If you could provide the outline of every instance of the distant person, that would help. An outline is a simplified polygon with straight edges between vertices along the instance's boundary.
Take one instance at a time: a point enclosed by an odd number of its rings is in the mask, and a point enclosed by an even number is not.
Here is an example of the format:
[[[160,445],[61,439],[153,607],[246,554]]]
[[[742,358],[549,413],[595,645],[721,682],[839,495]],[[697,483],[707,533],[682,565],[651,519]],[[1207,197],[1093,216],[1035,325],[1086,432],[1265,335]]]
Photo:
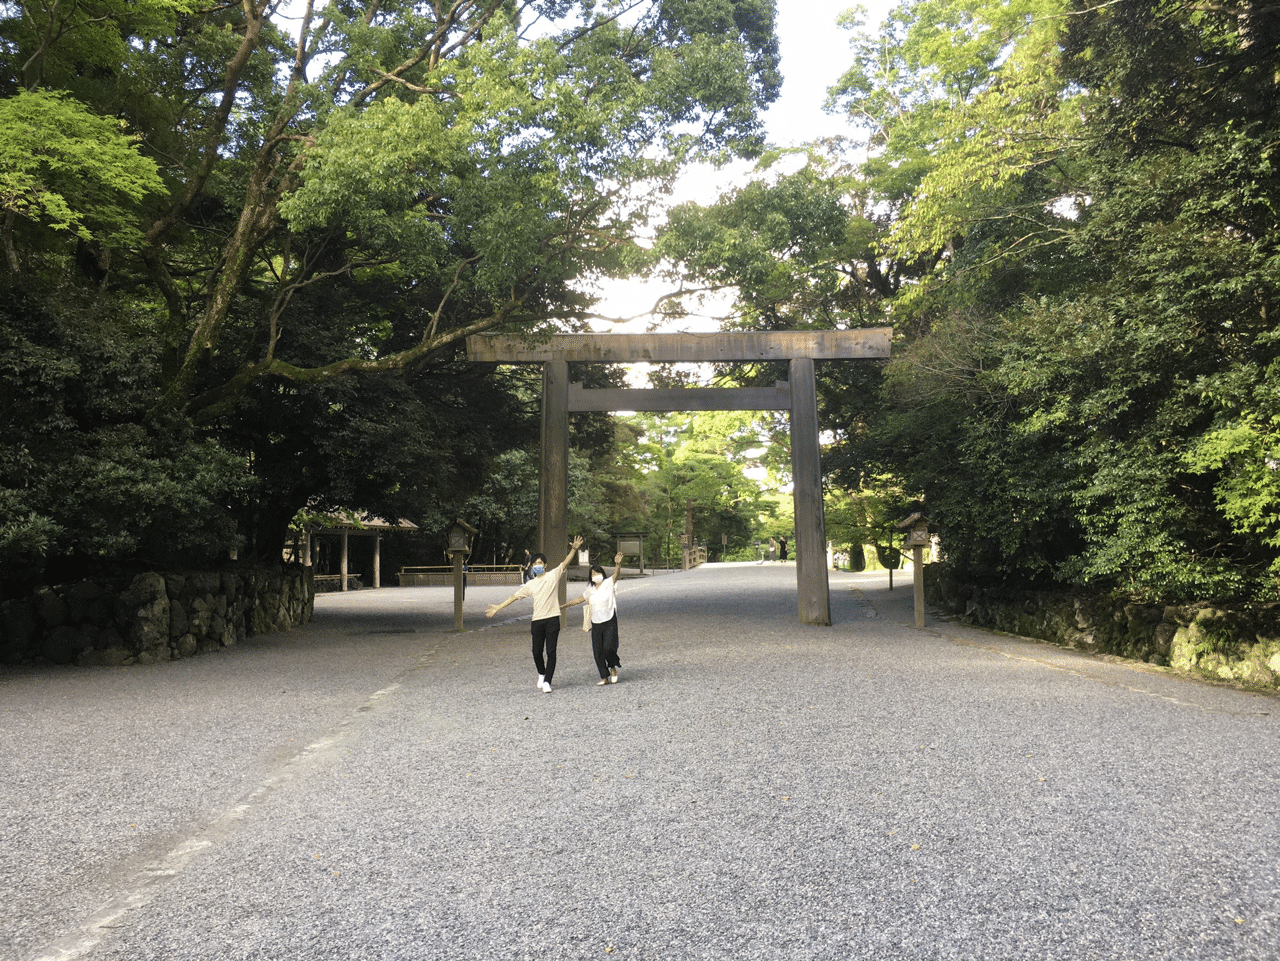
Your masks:
[[[788,547],[786,537],[779,538],[779,557],[782,562],[786,562],[788,558]]]
[[[771,562],[777,560],[778,543],[775,538],[771,537],[769,541],[769,559]]]
[[[525,597],[534,597],[534,609],[531,624],[532,653],[538,676],[537,689],[551,694],[551,683],[555,670],[558,639],[560,628],[559,585],[567,567],[584,541],[580,536],[574,538],[565,559],[555,568],[547,571],[545,554],[537,553],[531,557],[531,579],[501,604],[489,604],[486,609],[486,616],[491,618],[500,610]]]
[[[618,671],[620,664],[618,653],[619,641],[615,587],[620,575],[620,567],[623,557],[623,553],[617,553],[614,558],[615,566],[612,576],[608,576],[601,565],[593,564],[590,568],[590,582],[582,595],[564,605],[565,610],[587,601],[589,606],[593,655],[600,679],[597,687],[618,682]]]
[[[532,558],[529,550],[527,548],[524,553],[524,560],[521,567],[522,584],[527,582],[531,577]]]

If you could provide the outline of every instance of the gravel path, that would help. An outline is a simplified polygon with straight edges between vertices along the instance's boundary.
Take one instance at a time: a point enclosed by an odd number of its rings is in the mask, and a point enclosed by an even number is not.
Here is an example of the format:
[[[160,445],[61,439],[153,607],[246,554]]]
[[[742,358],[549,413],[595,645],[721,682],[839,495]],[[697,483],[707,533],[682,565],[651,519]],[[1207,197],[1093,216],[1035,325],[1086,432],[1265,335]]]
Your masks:
[[[884,576],[832,574],[832,628],[797,624],[794,566],[742,564],[620,583],[622,683],[598,689],[587,638],[569,618],[552,695],[535,691],[526,600],[487,622],[480,612],[511,588],[470,588],[466,634],[453,634],[451,592],[425,588],[321,596],[310,627],[185,661],[135,668],[6,670],[0,676],[0,959],[41,959],[701,959],[1268,959],[1280,958],[1280,730],[1277,699],[1186,680],[1162,670],[1089,656],[936,621],[914,630],[909,582],[889,593]]]

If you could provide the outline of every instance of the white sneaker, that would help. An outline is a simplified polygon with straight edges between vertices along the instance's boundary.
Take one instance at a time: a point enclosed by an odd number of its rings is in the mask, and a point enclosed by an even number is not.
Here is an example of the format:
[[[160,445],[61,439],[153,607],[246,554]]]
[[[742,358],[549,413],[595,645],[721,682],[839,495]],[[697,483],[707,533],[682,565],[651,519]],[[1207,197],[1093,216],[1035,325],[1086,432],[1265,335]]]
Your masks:
[[[551,693],[552,689],[551,684],[543,679],[539,685],[542,692],[547,693]]]
[[[537,682],[535,686],[537,690],[542,690],[545,683],[545,679],[544,675],[538,675]]]
[[[610,682],[610,678],[606,677],[601,679],[597,682],[597,686],[607,686]]]
[[[618,672],[618,668],[611,668],[610,671],[609,682],[616,684],[619,679]]]

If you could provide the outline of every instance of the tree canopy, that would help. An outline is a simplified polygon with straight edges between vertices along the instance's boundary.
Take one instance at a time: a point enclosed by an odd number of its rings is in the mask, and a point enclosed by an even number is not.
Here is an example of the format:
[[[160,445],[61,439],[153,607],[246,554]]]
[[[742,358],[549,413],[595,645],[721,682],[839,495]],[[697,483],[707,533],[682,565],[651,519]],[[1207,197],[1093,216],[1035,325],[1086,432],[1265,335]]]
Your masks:
[[[185,0],[38,0],[0,5],[0,284],[30,310],[9,317],[9,342],[35,345],[39,312],[74,302],[76,328],[134,358],[140,385],[117,416],[161,446],[184,436],[222,452],[223,494],[207,486],[203,494],[224,505],[236,534],[220,541],[271,557],[292,513],[311,499],[388,512],[475,487],[484,461],[519,443],[494,423],[469,434],[464,422],[479,390],[492,413],[520,403],[520,377],[492,369],[470,377],[448,367],[468,334],[573,329],[592,313],[591,281],[626,272],[650,255],[635,241],[673,177],[690,161],[758,153],[763,144],[759,115],[781,86],[773,0],[479,0],[301,3],[253,0],[207,5]],[[52,431],[71,438],[90,426],[73,419],[11,423],[4,439],[15,466],[2,480],[15,499],[11,541],[47,557],[73,551],[71,519],[29,492],[55,482],[52,466],[22,454],[30,434]],[[70,391],[70,380],[34,372],[32,364],[70,370],[79,362],[66,344],[40,343],[43,354],[11,352],[6,390]],[[128,555],[126,537],[119,549],[85,545],[88,558]],[[110,445],[96,447],[103,471],[120,468]],[[433,495],[405,477],[441,478]],[[66,493],[85,504],[87,490]]]
[[[813,149],[814,158],[802,172],[765,179],[709,205],[676,212],[664,249],[681,270],[736,289],[741,316],[750,326],[845,326],[890,321],[896,328],[894,359],[874,376],[820,371],[821,416],[836,437],[825,458],[829,482],[853,496],[899,491],[927,510],[961,576],[989,583],[1071,585],[1167,599],[1274,598],[1280,588],[1276,297],[1279,190],[1275,166],[1280,20],[1265,4],[1125,0],[1099,5],[1060,0],[920,0],[899,5],[881,25],[868,25],[857,11],[842,19],[852,38],[850,67],[830,92],[829,107],[849,116],[852,150]]]
[[[311,503],[431,520],[471,503],[496,554],[530,538],[527,479],[536,440],[538,391],[526,370],[458,363],[466,335],[585,329],[596,279],[659,270],[689,289],[731,291],[736,328],[791,329],[894,325],[894,357],[886,364],[820,365],[819,406],[835,530],[882,538],[892,512],[925,509],[962,575],[989,583],[1070,586],[1172,600],[1275,598],[1280,585],[1280,355],[1276,326],[1280,15],[1259,1],[906,0],[879,25],[849,12],[850,59],[827,104],[849,118],[849,137],[787,155],[766,146],[759,117],[782,83],[772,0],[487,0],[196,4],[187,0],[40,0],[0,5],[0,406],[0,563],[20,581],[49,565],[218,555],[233,547],[272,557],[295,511]],[[575,524],[680,528],[689,503],[704,504],[701,536],[760,528],[768,500],[741,475],[744,457],[786,471],[780,424],[593,419],[577,423]],[[763,174],[713,202],[662,210],[666,191],[687,163],[758,156]],[[724,384],[770,383],[784,372],[766,363],[714,371]]]

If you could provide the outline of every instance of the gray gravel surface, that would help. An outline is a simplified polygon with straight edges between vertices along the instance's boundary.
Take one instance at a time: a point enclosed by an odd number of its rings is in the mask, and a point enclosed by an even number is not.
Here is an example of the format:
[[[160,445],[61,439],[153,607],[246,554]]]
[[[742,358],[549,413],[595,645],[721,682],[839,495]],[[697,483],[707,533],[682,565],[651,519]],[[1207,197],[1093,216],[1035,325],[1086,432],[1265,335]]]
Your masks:
[[[535,691],[525,601],[487,622],[482,608],[511,589],[471,587],[465,634],[453,634],[451,592],[427,588],[320,596],[312,625],[210,655],[151,667],[5,670],[0,679],[0,959],[812,959],[1275,959],[1280,957],[1280,785],[1276,699],[1184,679],[1170,673],[932,620],[924,631],[913,628],[909,583],[889,593],[884,576],[832,574],[832,628],[798,625],[793,566],[741,564],[625,581],[619,587],[622,683],[598,688],[587,638],[569,618],[552,695]]]

